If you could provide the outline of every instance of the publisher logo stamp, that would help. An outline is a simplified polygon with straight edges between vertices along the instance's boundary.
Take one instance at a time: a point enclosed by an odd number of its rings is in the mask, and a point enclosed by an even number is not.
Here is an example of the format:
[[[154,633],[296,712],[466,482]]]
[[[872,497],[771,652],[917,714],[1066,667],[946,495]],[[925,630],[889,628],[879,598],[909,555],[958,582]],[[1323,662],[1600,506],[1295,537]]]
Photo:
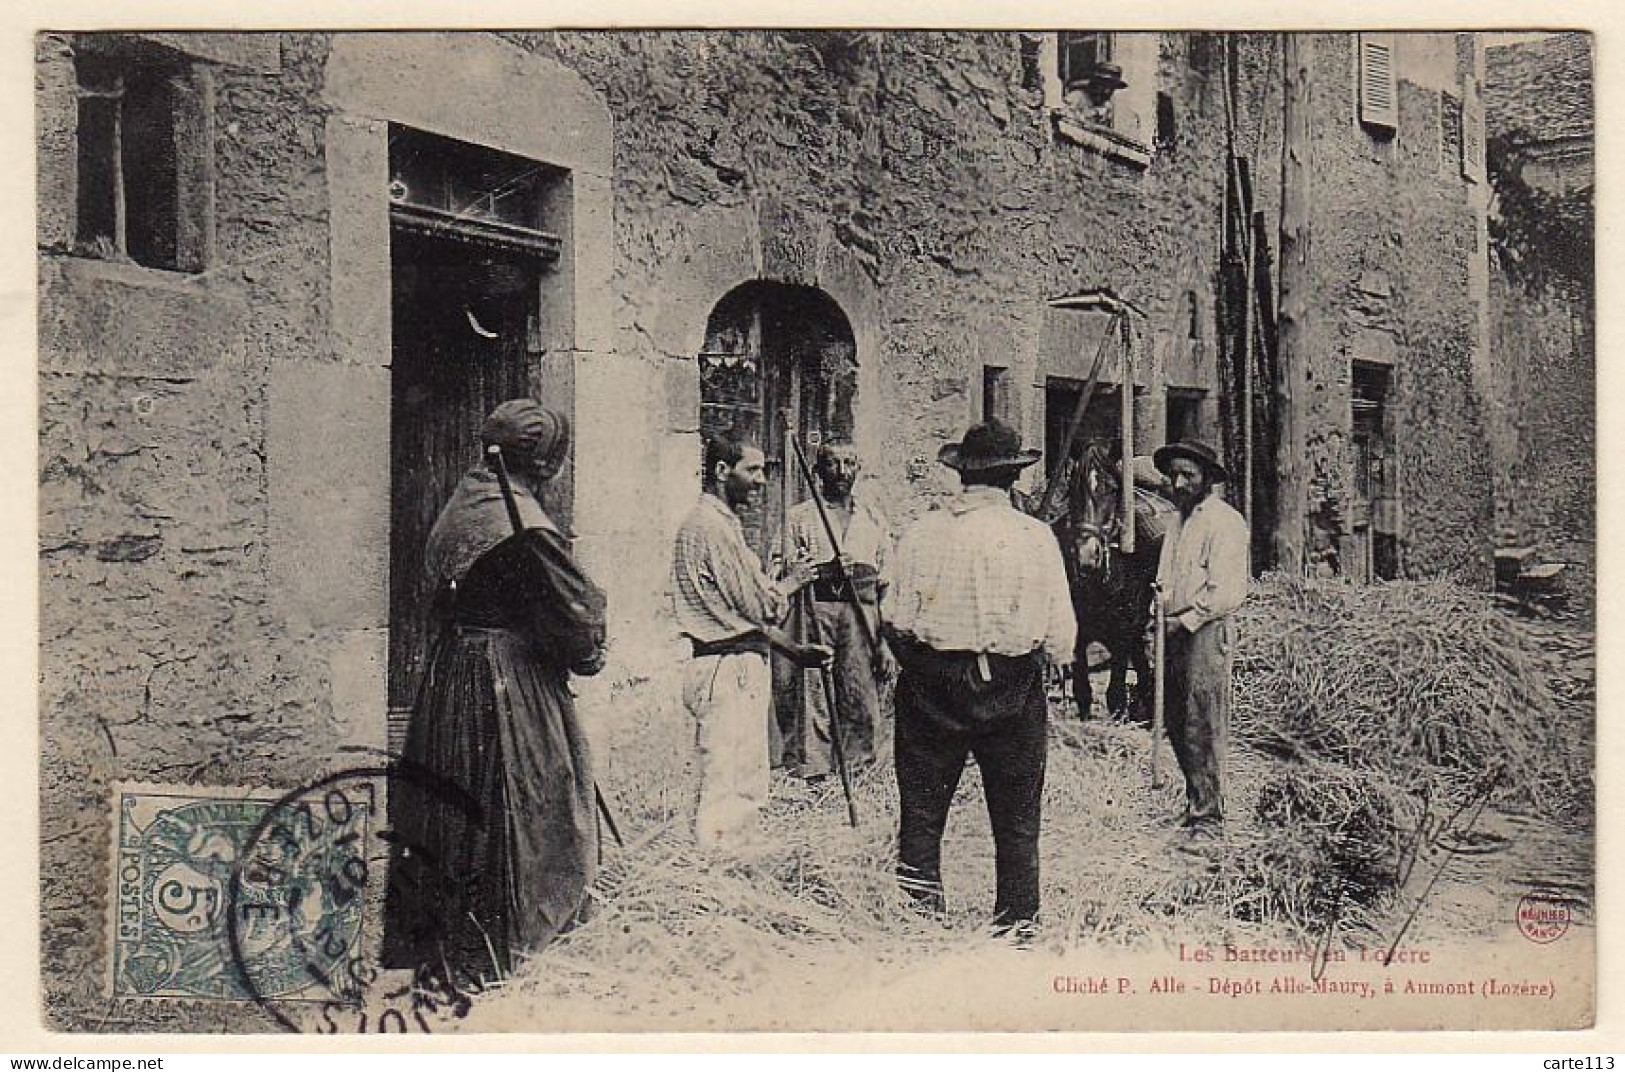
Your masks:
[[[1529,941],[1539,944],[1549,944],[1563,937],[1568,931],[1573,921],[1573,909],[1570,901],[1562,896],[1550,893],[1532,893],[1522,896],[1517,907],[1517,922],[1520,933]]]

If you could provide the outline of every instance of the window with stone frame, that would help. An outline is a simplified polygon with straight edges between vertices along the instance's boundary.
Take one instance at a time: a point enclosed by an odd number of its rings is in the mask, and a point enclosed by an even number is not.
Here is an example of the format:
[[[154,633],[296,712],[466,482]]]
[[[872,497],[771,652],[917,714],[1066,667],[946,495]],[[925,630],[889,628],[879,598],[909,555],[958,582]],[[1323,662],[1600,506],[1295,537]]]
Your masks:
[[[172,271],[197,272],[207,267],[210,228],[211,86],[207,68],[161,46],[117,35],[84,35],[75,40],[75,67],[77,83],[77,183],[75,253]]]
[[[1139,167],[1148,166],[1157,128],[1157,85],[1158,34],[1071,30],[1022,35],[1021,52],[1024,84],[1030,84],[1036,74],[1044,105],[1059,137]]]
[[[1013,382],[1010,369],[1005,366],[984,365],[982,389],[982,420],[997,420],[1012,426],[1017,424],[1016,406],[1013,394]]]

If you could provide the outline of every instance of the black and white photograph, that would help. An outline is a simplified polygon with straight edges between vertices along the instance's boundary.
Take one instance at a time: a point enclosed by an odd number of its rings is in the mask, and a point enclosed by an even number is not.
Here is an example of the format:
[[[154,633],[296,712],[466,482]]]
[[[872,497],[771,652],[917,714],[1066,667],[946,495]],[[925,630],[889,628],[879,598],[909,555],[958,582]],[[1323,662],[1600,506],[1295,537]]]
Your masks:
[[[17,749],[38,771],[38,948],[43,1028],[64,1035],[1365,1031],[1585,1031],[1597,1019],[1597,355],[1594,32],[1587,28],[745,28],[145,29],[108,25],[33,33],[37,309],[37,733]]]

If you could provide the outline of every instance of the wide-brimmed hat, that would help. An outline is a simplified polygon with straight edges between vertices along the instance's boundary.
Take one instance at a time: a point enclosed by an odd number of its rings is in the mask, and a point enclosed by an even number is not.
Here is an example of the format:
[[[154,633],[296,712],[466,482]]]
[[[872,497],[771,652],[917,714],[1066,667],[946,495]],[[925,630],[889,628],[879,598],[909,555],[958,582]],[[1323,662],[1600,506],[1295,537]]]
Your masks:
[[[1229,479],[1229,474],[1219,459],[1217,451],[1206,442],[1196,439],[1186,439],[1161,447],[1153,454],[1155,465],[1163,474],[1169,474],[1172,461],[1177,458],[1185,458],[1203,467],[1211,483],[1223,483]]]
[[[982,471],[1004,468],[1022,468],[1038,461],[1042,452],[1022,448],[1019,433],[1007,424],[994,419],[973,425],[965,434],[961,442],[947,445],[939,450],[938,460],[944,465],[958,471]]]

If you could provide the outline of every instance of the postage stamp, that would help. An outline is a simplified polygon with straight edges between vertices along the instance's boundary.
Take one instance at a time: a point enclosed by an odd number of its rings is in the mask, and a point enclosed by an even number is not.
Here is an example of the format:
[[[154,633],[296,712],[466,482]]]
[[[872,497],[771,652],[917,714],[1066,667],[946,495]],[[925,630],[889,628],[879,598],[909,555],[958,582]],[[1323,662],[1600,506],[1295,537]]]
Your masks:
[[[376,812],[370,785],[361,783],[313,790],[291,799],[273,792],[125,784],[115,787],[117,853],[113,855],[110,994],[115,997],[226,999],[333,1000],[339,968],[361,943],[367,864],[361,852]]]

